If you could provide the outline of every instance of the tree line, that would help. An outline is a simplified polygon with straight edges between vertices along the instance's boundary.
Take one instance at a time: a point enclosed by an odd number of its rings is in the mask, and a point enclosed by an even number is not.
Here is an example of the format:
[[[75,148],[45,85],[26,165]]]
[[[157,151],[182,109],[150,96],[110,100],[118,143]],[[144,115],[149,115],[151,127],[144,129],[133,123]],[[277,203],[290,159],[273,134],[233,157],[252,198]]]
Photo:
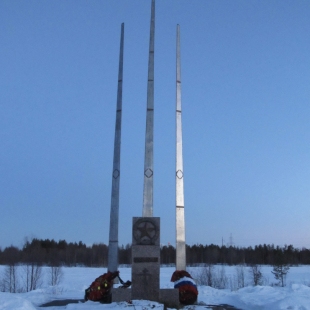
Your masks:
[[[108,245],[101,243],[88,246],[82,242],[74,243],[63,240],[56,241],[47,239],[43,240],[39,239],[33,239],[30,241],[26,241],[22,248],[11,246],[0,250],[0,264],[5,265],[35,263],[39,265],[56,266],[73,266],[106,267],[108,262]],[[224,264],[233,265],[244,264],[275,265],[278,256],[283,257],[284,262],[289,265],[310,264],[310,249],[302,248],[303,249],[295,248],[291,245],[286,245],[282,247],[271,245],[260,245],[252,247],[221,246],[212,244],[208,245],[196,244],[196,245],[186,245],[187,266],[194,266],[200,264]],[[168,265],[175,265],[176,249],[171,245],[162,245],[160,249],[160,254],[161,264]],[[131,265],[131,244],[119,246],[119,264],[126,265]]]

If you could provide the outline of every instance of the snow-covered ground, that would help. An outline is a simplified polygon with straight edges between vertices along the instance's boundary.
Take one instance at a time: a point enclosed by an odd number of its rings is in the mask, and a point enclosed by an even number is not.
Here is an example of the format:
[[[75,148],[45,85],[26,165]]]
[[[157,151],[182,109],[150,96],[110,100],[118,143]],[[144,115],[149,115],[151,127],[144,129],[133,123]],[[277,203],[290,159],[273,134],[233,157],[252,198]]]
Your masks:
[[[195,309],[207,309],[203,304],[228,304],[244,310],[262,310],[293,309],[303,310],[310,309],[310,286],[310,266],[291,267],[286,280],[286,287],[271,286],[276,282],[271,272],[272,267],[262,267],[262,271],[264,278],[264,286],[250,286],[250,275],[248,271],[248,267],[244,267],[245,281],[246,287],[237,289],[237,269],[233,266],[224,266],[227,279],[228,288],[220,290],[205,286],[198,286],[199,293],[198,300],[198,305],[184,308]],[[48,286],[48,267],[43,268],[45,278],[41,288],[27,293],[17,293],[13,294],[4,292],[0,292],[0,310],[8,309],[20,310],[18,309],[29,310],[42,309],[38,307],[47,302],[58,299],[83,299],[85,290],[95,278],[107,270],[103,268],[89,268],[81,267],[63,268],[64,277],[61,283],[55,287]],[[85,303],[72,304],[62,307],[57,307],[41,308],[50,310],[63,309],[75,310],[98,309],[131,309],[135,310],[156,309],[163,309],[163,306],[154,302],[144,301],[133,301],[133,304],[124,303],[114,303],[105,305],[89,301]],[[160,284],[161,288],[173,288],[173,283],[169,282],[174,269],[173,267],[161,267]],[[131,276],[131,268],[120,268],[120,276],[125,281],[130,280]],[[187,270],[193,275],[198,274],[202,271],[197,267],[191,267]],[[5,267],[0,265],[0,281],[2,280]],[[220,265],[215,268],[222,268]]]

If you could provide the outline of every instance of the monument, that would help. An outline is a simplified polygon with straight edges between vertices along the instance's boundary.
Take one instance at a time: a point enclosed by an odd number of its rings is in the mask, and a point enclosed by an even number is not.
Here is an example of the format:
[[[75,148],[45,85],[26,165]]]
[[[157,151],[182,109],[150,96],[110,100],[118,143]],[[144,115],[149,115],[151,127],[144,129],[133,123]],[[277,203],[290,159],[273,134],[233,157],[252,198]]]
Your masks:
[[[154,106],[154,47],[155,25],[155,0],[151,1],[151,16],[148,66],[147,98],[146,121],[145,148],[143,202],[142,217],[133,217],[132,228],[132,284],[131,289],[112,289],[112,301],[121,301],[133,299],[141,299],[154,301],[163,303],[167,306],[172,307],[179,307],[179,289],[160,289],[160,217],[153,217],[153,179],[154,175],[153,162],[153,156]],[[178,263],[177,267],[185,270],[186,266],[185,251],[184,212],[183,183],[182,142],[181,119],[181,86],[180,63],[180,50],[179,27],[178,25],[177,36],[177,126],[177,136],[176,191],[177,195],[176,202],[176,222]],[[111,243],[114,241],[113,237]]]

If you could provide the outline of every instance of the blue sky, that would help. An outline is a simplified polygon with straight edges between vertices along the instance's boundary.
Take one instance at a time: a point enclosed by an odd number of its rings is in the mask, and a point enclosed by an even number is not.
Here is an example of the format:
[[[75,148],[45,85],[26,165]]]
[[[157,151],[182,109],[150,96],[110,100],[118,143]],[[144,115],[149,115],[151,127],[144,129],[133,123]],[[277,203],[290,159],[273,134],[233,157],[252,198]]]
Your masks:
[[[176,25],[180,23],[181,33],[183,132],[186,238],[188,244],[228,243],[232,233],[234,245],[245,246],[263,243],[310,247],[310,165],[310,104],[310,36],[310,1],[254,1],[156,0],[155,62],[154,216],[161,216],[161,244],[175,244],[175,71]],[[91,244],[101,242],[108,243],[109,219],[120,33],[121,23],[125,22],[125,33],[120,210],[120,244],[131,243],[131,217],[142,215],[143,173],[148,48],[151,1],[137,0],[74,1],[2,0],[0,4],[0,108],[1,112],[0,133],[1,148],[0,157],[0,246],[22,246],[25,237],[63,239]]]

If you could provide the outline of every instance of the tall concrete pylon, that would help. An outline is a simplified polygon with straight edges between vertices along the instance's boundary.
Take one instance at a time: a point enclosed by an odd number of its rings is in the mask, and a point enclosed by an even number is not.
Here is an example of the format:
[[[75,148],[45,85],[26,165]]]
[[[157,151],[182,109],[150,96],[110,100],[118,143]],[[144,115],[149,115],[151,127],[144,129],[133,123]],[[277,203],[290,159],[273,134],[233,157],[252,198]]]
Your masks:
[[[176,270],[186,270],[186,254],[185,231],[185,225],[184,202],[184,184],[183,163],[182,140],[182,120],[181,97],[181,67],[180,44],[180,27],[181,26],[177,25],[177,32],[176,65]]]
[[[153,176],[154,172],[153,167],[153,142],[154,120],[154,46],[155,24],[155,0],[152,0],[151,7],[150,39],[149,44],[148,76],[147,93],[147,105],[146,124],[145,147],[144,172],[144,178],[143,201],[143,206],[142,217],[153,217]]]
[[[109,240],[108,261],[108,271],[114,272],[118,270],[118,241],[119,207],[119,196],[120,174],[121,133],[122,107],[122,97],[123,75],[123,62],[124,40],[124,23],[122,23],[121,28],[120,50],[119,59],[118,85],[117,94],[116,120],[115,127],[114,152],[113,162],[112,185],[111,201],[110,220]]]

